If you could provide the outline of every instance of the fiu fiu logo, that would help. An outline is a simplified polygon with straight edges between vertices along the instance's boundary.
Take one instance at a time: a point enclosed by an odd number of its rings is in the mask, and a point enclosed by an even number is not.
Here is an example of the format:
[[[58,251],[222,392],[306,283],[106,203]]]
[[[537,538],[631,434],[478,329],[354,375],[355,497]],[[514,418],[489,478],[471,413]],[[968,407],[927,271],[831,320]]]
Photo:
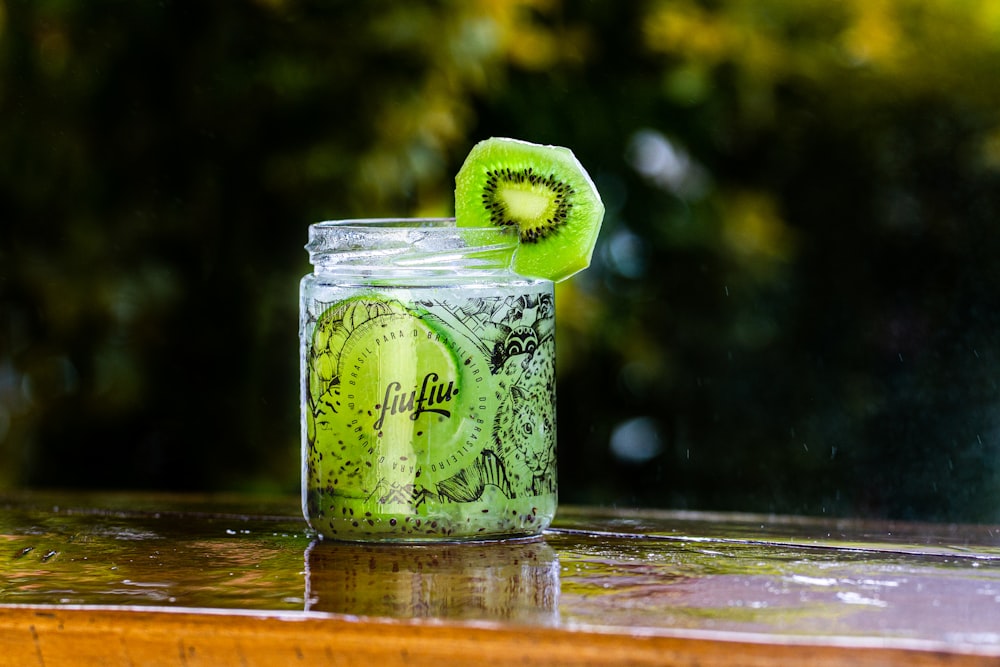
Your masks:
[[[422,413],[434,413],[450,419],[451,411],[440,406],[450,402],[459,393],[453,381],[441,382],[437,373],[429,372],[423,377],[419,390],[415,388],[407,393],[402,390],[402,384],[395,381],[389,383],[385,388],[383,401],[375,408],[380,411],[373,427],[380,430],[387,415],[408,414],[410,419],[415,422]]]

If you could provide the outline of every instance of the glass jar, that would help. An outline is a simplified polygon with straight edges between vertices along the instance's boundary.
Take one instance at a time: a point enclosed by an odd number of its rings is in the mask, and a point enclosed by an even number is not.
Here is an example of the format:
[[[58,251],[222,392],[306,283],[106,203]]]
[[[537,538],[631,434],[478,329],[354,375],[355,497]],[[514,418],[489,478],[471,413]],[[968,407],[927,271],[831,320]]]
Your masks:
[[[300,329],[303,511],[310,527],[324,537],[343,540],[392,542],[489,539],[539,534],[551,521],[556,510],[554,296],[551,281],[524,278],[508,270],[518,239],[513,229],[459,228],[449,219],[327,221],[310,226],[307,248],[314,271],[303,278],[300,288]]]

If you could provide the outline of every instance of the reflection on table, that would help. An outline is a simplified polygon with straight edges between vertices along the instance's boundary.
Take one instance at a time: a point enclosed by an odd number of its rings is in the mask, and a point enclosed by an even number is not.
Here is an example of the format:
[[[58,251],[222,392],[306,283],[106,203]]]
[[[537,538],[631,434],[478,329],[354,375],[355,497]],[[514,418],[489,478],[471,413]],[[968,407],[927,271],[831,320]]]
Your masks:
[[[305,610],[357,615],[414,618],[505,620],[529,624],[554,624],[558,621],[559,575],[558,553],[543,539],[516,542],[428,545],[366,545],[314,540],[305,551]]]

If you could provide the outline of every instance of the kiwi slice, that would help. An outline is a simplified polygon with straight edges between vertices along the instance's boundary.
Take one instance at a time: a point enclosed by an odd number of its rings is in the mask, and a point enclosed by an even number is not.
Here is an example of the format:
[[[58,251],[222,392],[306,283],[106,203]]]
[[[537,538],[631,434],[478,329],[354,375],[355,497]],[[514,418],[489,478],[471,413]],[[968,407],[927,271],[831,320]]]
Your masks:
[[[328,308],[317,320],[308,354],[306,392],[308,397],[306,470],[308,514],[314,527],[328,534],[398,532],[423,525],[420,518],[432,510],[439,515],[437,483],[474,463],[487,436],[480,413],[489,411],[495,400],[483,378],[490,373],[485,359],[476,359],[462,342],[445,336],[416,312],[397,300],[374,293],[349,298]],[[442,530],[450,527],[446,516],[437,516],[430,523]]]
[[[456,225],[465,227],[486,226],[515,226],[519,230],[520,242],[512,260],[512,269],[521,275],[561,281],[589,266],[604,215],[604,207],[593,181],[571,151],[565,147],[543,145],[507,138],[489,138],[474,146],[456,177]]]

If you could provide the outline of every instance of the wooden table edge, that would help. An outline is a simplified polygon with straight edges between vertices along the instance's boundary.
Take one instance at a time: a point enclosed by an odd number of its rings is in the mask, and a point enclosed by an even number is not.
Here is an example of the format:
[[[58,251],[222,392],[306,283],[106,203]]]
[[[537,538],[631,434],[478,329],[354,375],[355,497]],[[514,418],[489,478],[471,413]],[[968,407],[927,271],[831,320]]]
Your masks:
[[[493,623],[355,617],[320,613],[92,606],[0,605],[0,664],[35,665],[230,665],[243,666],[289,664],[305,661],[315,664],[359,664],[383,667],[426,665],[440,666],[472,664],[508,665],[680,665],[706,667],[737,665],[749,667],[808,665],[812,667],[887,665],[965,667],[975,665],[1000,665],[1000,646],[953,645],[892,639],[782,636],[643,628],[628,629],[581,626],[535,627]]]

